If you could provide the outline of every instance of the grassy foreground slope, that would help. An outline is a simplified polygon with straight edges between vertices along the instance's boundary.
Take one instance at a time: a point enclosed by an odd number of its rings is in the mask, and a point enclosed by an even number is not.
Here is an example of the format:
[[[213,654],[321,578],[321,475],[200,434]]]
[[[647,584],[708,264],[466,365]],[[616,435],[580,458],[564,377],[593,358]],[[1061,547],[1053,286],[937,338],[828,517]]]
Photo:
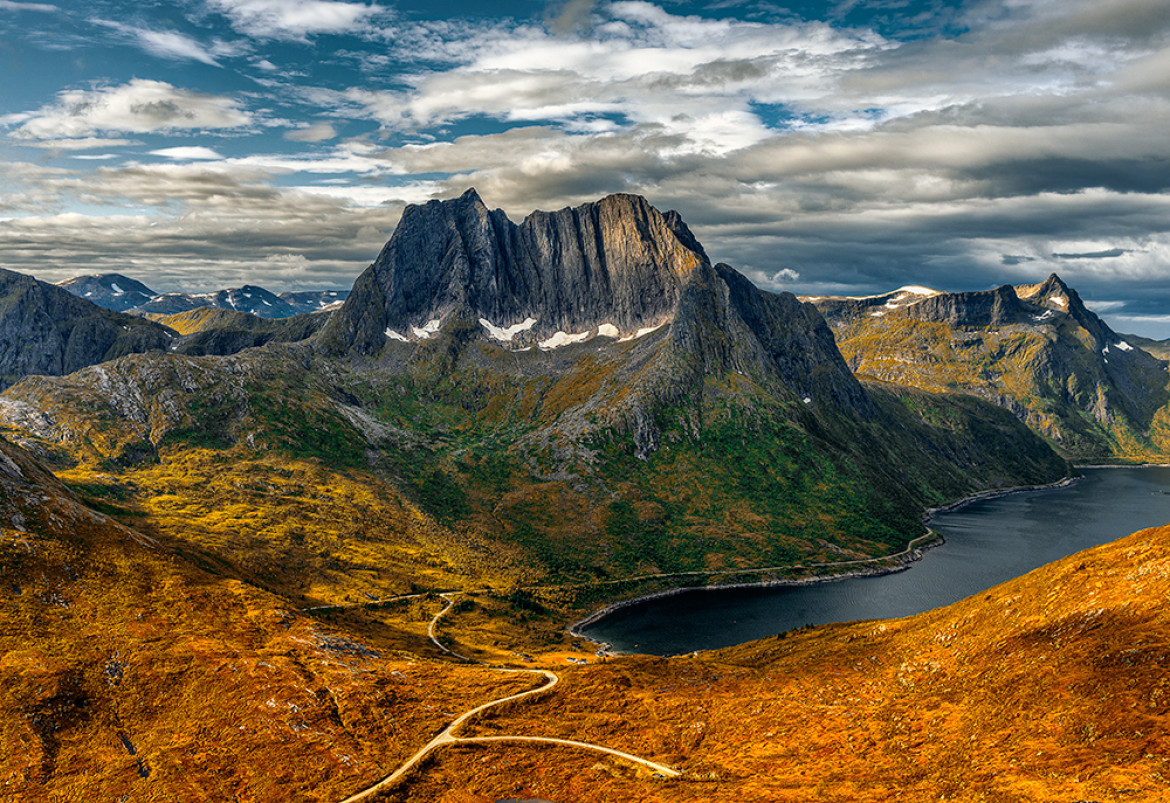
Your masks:
[[[384,800],[465,803],[504,799],[660,801],[999,801],[1157,801],[1170,799],[1170,579],[1170,527],[1147,530],[1108,545],[1082,552],[948,607],[900,620],[862,622],[804,629],[734,648],[675,658],[627,657],[571,671],[554,695],[481,723],[477,734],[526,733],[570,739],[598,740],[687,770],[681,781],[650,781],[618,763],[560,748],[467,746],[444,751],[404,789]]]
[[[80,504],[76,496],[19,450],[0,440],[0,578],[0,798],[15,801],[86,800],[155,800],[325,801],[341,799],[364,778],[405,757],[443,723],[449,710],[470,707],[501,690],[526,688],[531,683],[482,668],[451,666],[403,653],[374,650],[344,633],[295,612],[285,601],[252,586],[197,570],[150,538]],[[424,653],[425,636],[415,636],[412,646]]]
[[[569,748],[516,743],[445,748],[387,800],[493,801],[503,798],[650,800],[907,800],[1025,800],[1162,799],[1167,745],[1167,593],[1170,589],[1170,530],[1160,528],[1073,557],[945,609],[900,621],[830,626],[691,658],[625,658],[590,667],[568,666],[553,694],[491,715],[465,733],[552,736],[613,746],[686,769],[681,781],[657,782],[618,760]],[[165,538],[130,529],[81,504],[73,493],[19,450],[0,442],[0,576],[0,743],[0,782],[12,800],[131,798],[337,801],[384,776],[460,712],[532,684],[531,679],[438,660],[425,638],[425,622],[438,610],[432,598],[418,600],[379,621],[304,615],[277,594],[193,567]],[[151,522],[156,516],[136,516],[135,501],[74,481],[92,503],[125,520]],[[221,468],[225,492],[244,476],[209,450],[183,449],[178,457]],[[289,475],[253,475],[252,493],[278,478],[306,485],[319,465],[308,461]],[[477,613],[458,605],[444,631],[462,639],[461,618]]]

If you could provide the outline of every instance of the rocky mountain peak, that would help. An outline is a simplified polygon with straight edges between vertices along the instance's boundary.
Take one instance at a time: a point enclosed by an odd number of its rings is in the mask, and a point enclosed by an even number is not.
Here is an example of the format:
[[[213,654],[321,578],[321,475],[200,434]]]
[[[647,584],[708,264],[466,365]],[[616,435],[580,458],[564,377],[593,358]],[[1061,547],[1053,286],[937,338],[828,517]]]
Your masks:
[[[710,264],[705,252],[677,212],[662,213],[639,195],[617,194],[573,208],[530,214],[518,225],[501,210],[489,210],[472,188],[456,199],[408,206],[396,230],[371,267],[355,283],[352,294],[330,324],[328,336],[339,346],[373,352],[389,340],[417,340],[433,336],[453,315],[478,322],[486,336],[513,346],[574,342],[593,336],[628,337],[671,320],[685,282],[698,267]]]
[[[169,348],[174,336],[172,331],[153,322],[107,309],[75,295],[65,289],[16,272],[0,269],[0,390],[30,374],[57,375],[70,373],[86,366],[128,354]]]
[[[1015,291],[1020,299],[1061,312],[1069,313],[1085,309],[1084,305],[1076,291],[1067,285],[1056,273],[1052,273],[1042,282],[1038,284],[1016,286]]]

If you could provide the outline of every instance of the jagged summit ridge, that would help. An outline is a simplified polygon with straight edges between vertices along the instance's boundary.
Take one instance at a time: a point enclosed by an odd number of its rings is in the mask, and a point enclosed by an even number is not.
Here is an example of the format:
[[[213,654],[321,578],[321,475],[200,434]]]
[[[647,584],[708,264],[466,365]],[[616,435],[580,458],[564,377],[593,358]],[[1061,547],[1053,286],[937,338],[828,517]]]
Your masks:
[[[395,232],[371,267],[355,283],[353,293],[329,327],[342,346],[375,352],[388,339],[425,339],[456,314],[481,322],[485,335],[515,345],[545,342],[554,345],[597,334],[618,337],[634,336],[671,320],[686,281],[698,267],[710,264],[704,250],[676,212],[662,213],[638,195],[617,194],[573,208],[533,213],[516,225],[500,210],[489,210],[473,189],[456,199],[407,207]]]
[[[1167,365],[1117,333],[1085,305],[1075,290],[1054,273],[1037,284],[1003,285],[992,290],[936,294],[895,309],[878,303],[880,299],[819,298],[814,301],[832,325],[842,352],[853,369],[862,375],[936,391],[962,391],[976,394],[1006,408],[1069,455],[1088,462],[1119,457],[1163,460],[1169,446],[1163,421],[1168,410]]]

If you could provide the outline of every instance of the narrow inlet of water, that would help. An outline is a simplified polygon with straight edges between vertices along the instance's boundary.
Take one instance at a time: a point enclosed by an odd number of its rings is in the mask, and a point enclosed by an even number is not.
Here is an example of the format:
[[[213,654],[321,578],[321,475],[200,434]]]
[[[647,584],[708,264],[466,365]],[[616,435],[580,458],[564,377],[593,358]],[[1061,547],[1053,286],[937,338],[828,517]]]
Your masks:
[[[908,570],[884,576],[856,578],[801,587],[695,590],[645,601],[619,609],[582,629],[590,639],[610,644],[614,651],[667,655],[734,645],[806,625],[912,615],[957,601],[1073,553],[1118,539],[1143,528],[1170,523],[1170,467],[1083,469],[1084,478],[1070,486],[1022,492],[973,503],[951,513],[937,514],[930,525],[946,539],[946,545],[930,550]]]

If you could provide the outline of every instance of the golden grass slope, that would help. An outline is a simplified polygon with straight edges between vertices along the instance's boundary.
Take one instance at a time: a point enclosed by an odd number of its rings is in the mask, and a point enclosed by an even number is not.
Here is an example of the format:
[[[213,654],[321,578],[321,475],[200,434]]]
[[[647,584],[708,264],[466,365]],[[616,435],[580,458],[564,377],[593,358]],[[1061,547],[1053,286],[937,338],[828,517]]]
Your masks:
[[[478,734],[519,732],[603,742],[687,770],[682,781],[652,781],[615,762],[558,748],[460,747],[442,754],[391,800],[484,803],[502,798],[637,801],[1047,801],[1170,801],[1170,529],[1164,526],[1079,554],[946,608],[901,620],[864,622],[808,629],[726,650],[668,659],[633,657],[573,670],[554,695],[481,724]]]
[[[284,601],[247,584],[202,573],[146,537],[88,509],[20,451],[0,441],[0,497],[4,526],[0,533],[0,745],[0,798],[13,801],[148,800],[328,801],[342,798],[406,756],[442,725],[449,712],[469,708],[501,690],[526,688],[531,683],[478,667],[458,667],[421,659],[410,653],[380,651],[292,610]],[[412,645],[427,653],[424,625]]]
[[[565,664],[555,693],[488,715],[463,735],[525,734],[599,743],[685,769],[682,780],[657,780],[617,759],[569,748],[514,743],[443,748],[385,800],[489,802],[505,798],[636,801],[1170,800],[1165,774],[1170,756],[1170,623],[1170,526],[1076,555],[947,608],[905,619],[809,629],[723,651],[669,659],[630,657],[584,667]],[[3,528],[0,540],[0,779],[6,800],[119,799],[339,800],[384,776],[461,712],[535,681],[439,660],[424,634],[436,600],[423,598],[386,612],[377,628],[359,617],[329,626],[255,586],[205,573],[169,551],[164,527],[155,542],[90,510],[16,448],[0,442]],[[441,629],[455,642],[501,656],[500,631],[466,629],[459,617],[481,613],[475,606],[457,606]],[[285,479],[309,487],[314,476],[304,467]]]

